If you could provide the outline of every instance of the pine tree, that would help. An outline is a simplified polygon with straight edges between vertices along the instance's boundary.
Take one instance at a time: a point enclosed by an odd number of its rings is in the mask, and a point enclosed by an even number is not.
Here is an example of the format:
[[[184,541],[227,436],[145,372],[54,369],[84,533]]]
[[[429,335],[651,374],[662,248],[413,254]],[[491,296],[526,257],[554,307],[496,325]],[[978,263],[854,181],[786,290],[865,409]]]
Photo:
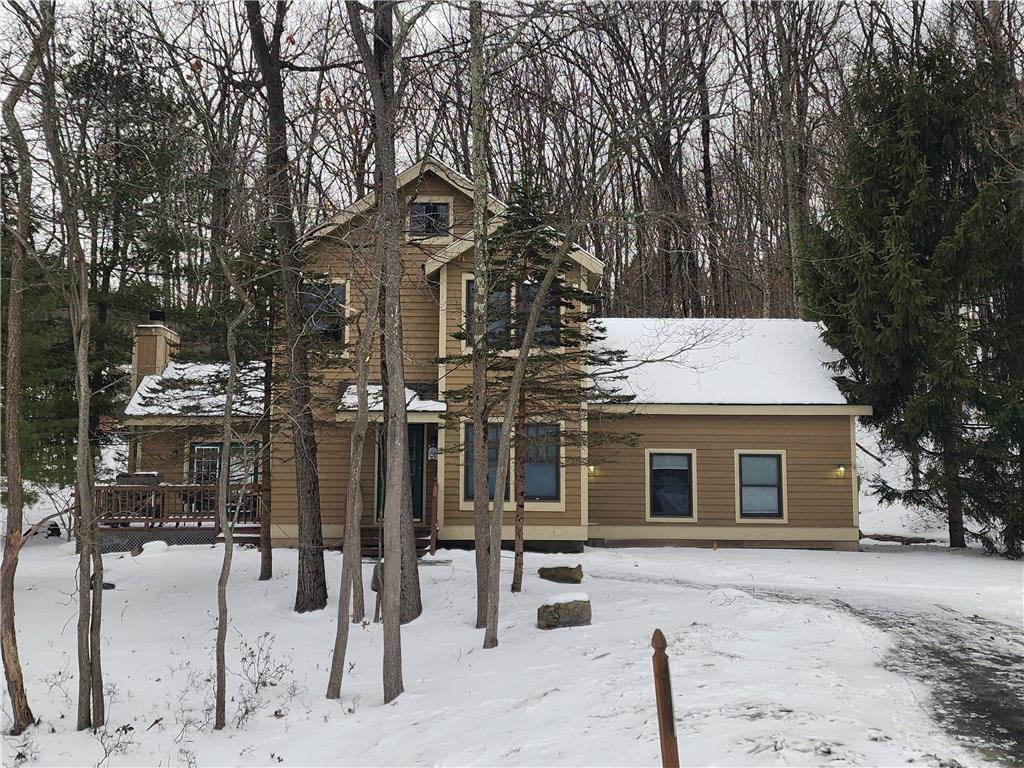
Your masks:
[[[853,119],[845,140],[844,164],[802,275],[811,312],[827,325],[826,340],[844,355],[842,384],[853,401],[873,404],[875,413],[868,421],[879,428],[883,446],[907,456],[912,467],[908,486],[878,486],[881,499],[901,502],[947,516],[951,547],[965,546],[964,516],[981,523],[980,538],[992,546],[991,523],[1000,518],[1006,551],[1019,555],[1021,523],[1010,510],[1021,508],[1021,483],[988,485],[1007,463],[1020,464],[1022,379],[1008,337],[1020,335],[1020,314],[1004,314],[1012,301],[1000,282],[1014,274],[1020,297],[1021,211],[1008,199],[1007,159],[995,148],[1003,79],[985,59],[969,59],[945,39],[934,39],[916,61],[909,63],[894,55],[871,60],[857,75],[853,91]],[[1001,488],[1002,503],[981,488]],[[999,329],[990,323],[993,313],[1002,317]]]
[[[526,465],[531,461],[564,453],[558,460],[562,473],[585,462],[588,446],[603,441],[632,440],[632,435],[598,427],[587,419],[590,406],[599,403],[626,402],[632,398],[615,393],[619,377],[613,372],[625,353],[604,346],[605,330],[595,315],[601,297],[582,280],[570,280],[575,264],[567,257],[548,292],[518,402],[513,438],[513,485],[515,489],[515,565],[512,590],[517,592],[521,586],[526,496]],[[513,186],[501,226],[493,233],[489,243],[495,258],[492,266],[488,340],[488,410],[491,414],[506,399],[520,343],[520,333],[531,310],[534,291],[559,247],[559,233],[552,227],[544,190],[532,183]],[[446,391],[450,409],[449,419],[457,422],[465,417],[472,395],[472,386]],[[445,360],[449,366],[469,365],[470,353]],[[596,367],[611,374],[592,379],[585,372]],[[463,329],[453,336],[467,341],[472,335]]]

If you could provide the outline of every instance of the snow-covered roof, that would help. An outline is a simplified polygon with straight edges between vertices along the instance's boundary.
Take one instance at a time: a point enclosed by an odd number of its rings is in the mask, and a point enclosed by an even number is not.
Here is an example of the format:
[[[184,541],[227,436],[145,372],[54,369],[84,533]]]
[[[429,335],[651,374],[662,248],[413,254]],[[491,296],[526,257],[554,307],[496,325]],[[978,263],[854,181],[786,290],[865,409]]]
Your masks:
[[[219,417],[223,415],[228,371],[228,363],[205,363],[171,362],[161,374],[144,376],[125,410],[125,416],[190,416]],[[240,363],[232,413],[236,416],[257,416],[263,414],[263,362]]]
[[[846,401],[825,364],[838,359],[840,355],[822,341],[817,323],[786,319],[711,319],[605,318],[601,320],[608,334],[603,346],[615,350],[625,350],[627,359],[591,373],[624,377],[619,380],[609,380],[610,387],[621,394],[634,395],[636,404],[798,404],[845,405]]]
[[[447,405],[443,402],[435,400],[421,398],[413,389],[405,388],[405,396],[408,412],[427,412],[442,413],[447,410]],[[338,407],[338,411],[356,411],[358,406],[358,394],[356,385],[350,385],[343,392]],[[367,386],[368,407],[371,412],[381,412],[383,408],[383,390],[381,385],[372,384]]]

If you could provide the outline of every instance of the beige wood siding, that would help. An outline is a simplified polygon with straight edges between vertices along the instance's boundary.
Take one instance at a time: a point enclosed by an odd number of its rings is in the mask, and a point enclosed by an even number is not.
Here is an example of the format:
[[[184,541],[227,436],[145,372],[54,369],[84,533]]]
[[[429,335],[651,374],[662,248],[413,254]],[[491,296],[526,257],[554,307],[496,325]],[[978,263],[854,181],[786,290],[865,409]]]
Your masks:
[[[347,423],[321,425],[317,432],[317,452],[321,501],[321,517],[327,539],[333,540],[343,530],[345,505],[350,469],[350,450],[351,430]],[[274,527],[289,530],[298,524],[298,514],[292,439],[291,432],[282,431],[273,441],[271,500]],[[362,525],[375,525],[377,453],[376,442],[378,423],[371,422],[367,431],[362,464],[361,489],[363,500]],[[429,516],[436,476],[436,462],[427,461],[425,467],[424,512]]]
[[[344,424],[323,424],[317,430],[317,458],[321,505],[321,518],[324,526],[342,526],[344,522],[344,507],[350,467],[350,428]],[[298,516],[293,445],[291,431],[281,430],[274,438],[272,446],[272,468],[271,501],[274,525],[298,525]],[[361,485],[364,503],[364,521],[372,520],[375,460],[374,428],[371,424],[364,447]]]
[[[221,427],[215,425],[207,426],[155,426],[150,429],[135,430],[130,438],[137,446],[140,458],[136,470],[142,472],[156,471],[163,474],[166,483],[184,483],[188,481],[187,475],[190,443],[220,443],[222,439]],[[259,442],[259,435],[245,435],[239,439],[247,442]]]
[[[757,539],[764,526],[736,522],[735,451],[745,449],[786,451],[787,522],[773,524],[780,528],[840,528],[857,526],[850,475],[852,448],[849,416],[818,416],[634,415],[610,420],[600,426],[611,431],[638,433],[640,442],[635,447],[609,444],[590,446],[590,462],[595,469],[589,476],[589,519],[591,526],[641,526],[661,531],[675,526],[678,539],[686,539],[688,529],[726,526],[735,529],[736,537]],[[694,449],[696,457],[695,504],[699,514],[696,522],[646,522],[645,449]],[[837,478],[836,465],[845,464],[848,475]]]

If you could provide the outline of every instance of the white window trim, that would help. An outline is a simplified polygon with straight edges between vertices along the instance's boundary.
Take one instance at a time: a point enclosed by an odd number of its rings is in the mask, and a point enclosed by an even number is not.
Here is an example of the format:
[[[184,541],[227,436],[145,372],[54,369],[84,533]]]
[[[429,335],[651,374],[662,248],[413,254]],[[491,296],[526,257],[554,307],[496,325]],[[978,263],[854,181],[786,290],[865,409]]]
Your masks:
[[[345,301],[342,308],[342,313],[344,320],[342,327],[342,337],[343,355],[347,357],[349,354],[349,328],[353,314],[352,303],[352,298],[350,294],[350,280],[347,278],[332,276],[330,280],[331,285],[343,285],[345,292]]]
[[[537,501],[525,500],[525,512],[558,512],[566,510],[566,494],[565,481],[566,477],[565,454],[566,449],[565,442],[561,437],[566,427],[563,419],[556,422],[536,422],[548,424],[557,423],[560,431],[559,458],[559,501]],[[465,499],[465,442],[466,426],[472,423],[468,420],[463,420],[459,427],[459,436],[463,447],[460,452],[459,465],[459,511],[473,511],[474,501]],[[515,509],[516,498],[515,467],[515,445],[510,445],[509,462],[509,474],[508,478],[509,496],[505,503],[504,510]],[[503,420],[499,418],[490,418],[489,423],[501,424]],[[489,500],[488,509],[493,510],[493,502]]]
[[[406,196],[405,201],[405,242],[416,245],[434,245],[449,244],[454,241],[454,214],[455,208],[453,195],[434,194],[415,194]],[[448,235],[417,236],[411,232],[411,218],[409,209],[413,203],[447,203],[449,207]]]
[[[734,454],[734,484],[735,506],[735,521],[739,524],[749,524],[772,525],[787,524],[789,508],[787,474],[787,453],[785,449],[735,449]],[[781,457],[781,480],[782,514],[781,518],[758,516],[743,517],[741,513],[740,464],[740,455],[772,455]]]
[[[697,483],[697,454],[696,449],[688,448],[645,448],[644,461],[645,483],[645,518],[647,523],[692,524],[698,522]],[[651,516],[651,490],[650,486],[651,474],[651,454],[685,454],[690,456],[691,488],[691,507],[692,515],[688,517],[676,516]]]
[[[189,437],[184,443],[183,456],[183,484],[191,485],[192,467],[192,445],[205,446],[217,446],[222,449],[224,443],[218,439],[201,440]],[[256,472],[258,483],[262,486],[266,481],[263,475],[262,453],[263,447],[261,440],[254,439],[250,440],[232,440],[233,445],[237,444],[244,447],[255,446]]]
[[[345,289],[345,301],[342,307],[342,315],[344,319],[342,326],[341,333],[342,337],[341,341],[342,349],[340,354],[344,357],[348,357],[350,353],[349,346],[349,328],[352,317],[356,314],[353,309],[352,304],[352,297],[350,293],[350,278],[333,275],[328,275],[326,281],[330,286],[343,285]],[[308,276],[304,273],[300,273],[300,279],[305,280]]]

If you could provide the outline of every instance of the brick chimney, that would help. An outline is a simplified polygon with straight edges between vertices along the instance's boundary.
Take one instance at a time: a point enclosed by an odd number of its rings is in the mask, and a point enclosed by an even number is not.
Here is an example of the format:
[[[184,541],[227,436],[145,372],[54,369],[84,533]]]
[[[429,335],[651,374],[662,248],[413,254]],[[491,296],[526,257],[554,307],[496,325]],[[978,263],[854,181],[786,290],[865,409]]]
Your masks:
[[[168,364],[179,341],[179,335],[164,324],[165,316],[163,310],[150,310],[150,323],[138,325],[134,331],[131,388],[133,394],[145,375],[161,374]]]

